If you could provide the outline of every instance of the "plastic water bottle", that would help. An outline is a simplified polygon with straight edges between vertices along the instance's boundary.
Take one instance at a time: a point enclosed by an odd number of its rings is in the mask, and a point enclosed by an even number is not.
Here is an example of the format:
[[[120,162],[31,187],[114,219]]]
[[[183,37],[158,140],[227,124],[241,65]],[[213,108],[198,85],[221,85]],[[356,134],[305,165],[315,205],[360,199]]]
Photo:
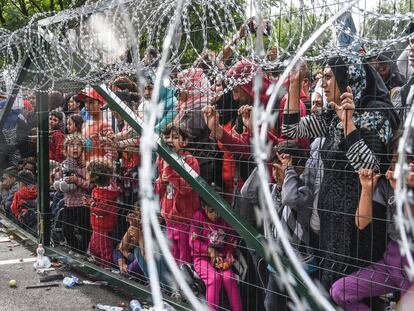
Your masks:
[[[44,257],[45,251],[42,244],[38,244],[37,250],[36,251],[37,255],[36,266],[38,268],[45,268],[44,265],[45,267]]]
[[[36,251],[37,255],[37,258],[34,264],[33,265],[35,269],[43,269],[48,268],[51,266],[51,262],[49,258],[43,254],[45,254],[45,249],[44,249],[42,244],[38,244],[38,247]]]
[[[141,311],[142,309],[142,307],[139,301],[135,299],[130,301],[130,309],[133,311]]]

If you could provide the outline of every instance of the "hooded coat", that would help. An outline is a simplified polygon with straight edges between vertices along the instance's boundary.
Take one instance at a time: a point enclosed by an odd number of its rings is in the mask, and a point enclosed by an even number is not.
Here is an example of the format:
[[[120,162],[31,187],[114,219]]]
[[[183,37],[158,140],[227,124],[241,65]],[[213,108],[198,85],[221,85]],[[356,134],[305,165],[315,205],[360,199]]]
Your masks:
[[[365,230],[359,231],[355,225],[355,213],[358,205],[360,192],[358,175],[356,171],[362,168],[368,168],[385,172],[386,168],[385,163],[390,163],[386,155],[389,151],[388,146],[392,137],[392,131],[397,128],[399,119],[388,99],[388,90],[378,73],[370,66],[356,63],[349,65],[349,60],[331,59],[329,63],[342,93],[348,84],[353,88],[354,100],[356,108],[353,117],[354,122],[357,129],[345,137],[340,121],[335,112],[331,109],[321,115],[311,115],[301,119],[298,114],[285,114],[283,130],[289,137],[326,137],[325,141],[320,151],[325,170],[320,188],[318,207],[320,222],[320,254],[323,259],[320,265],[322,273],[322,283],[328,290],[333,282],[344,274],[348,274],[356,269],[380,258],[384,249],[385,233],[384,222],[374,220]],[[375,211],[373,217],[385,218],[385,211]]]
[[[92,191],[91,198],[92,196],[92,202],[90,208],[90,219],[92,230],[98,232],[111,233],[115,228],[117,223],[118,211],[117,203],[117,199],[120,193],[119,188],[111,184],[104,187],[95,187]]]

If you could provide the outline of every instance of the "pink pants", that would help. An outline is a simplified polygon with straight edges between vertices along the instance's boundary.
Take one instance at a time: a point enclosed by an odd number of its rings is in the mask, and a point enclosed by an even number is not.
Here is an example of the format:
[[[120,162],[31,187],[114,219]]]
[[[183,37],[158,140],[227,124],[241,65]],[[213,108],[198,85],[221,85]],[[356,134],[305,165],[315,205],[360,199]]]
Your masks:
[[[189,242],[189,224],[167,224],[167,236],[170,241],[172,245],[171,249],[173,257],[180,263],[191,263],[191,256]]]
[[[231,269],[223,271],[217,269],[212,266],[209,259],[200,257],[196,257],[193,259],[194,263],[194,269],[206,285],[206,301],[210,308],[214,310],[218,310],[219,306],[221,286],[223,284],[229,300],[231,309],[233,311],[243,311],[240,293],[236,281],[234,277],[234,273]]]
[[[92,233],[89,245],[89,250],[90,254],[96,258],[102,266],[108,267],[112,264],[113,241],[109,233],[102,232],[92,231]]]

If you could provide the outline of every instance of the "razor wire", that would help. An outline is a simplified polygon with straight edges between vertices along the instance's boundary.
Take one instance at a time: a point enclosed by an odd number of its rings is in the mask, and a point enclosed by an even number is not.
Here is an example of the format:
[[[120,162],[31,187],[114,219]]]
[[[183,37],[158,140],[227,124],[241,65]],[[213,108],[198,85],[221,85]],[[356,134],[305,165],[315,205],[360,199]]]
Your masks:
[[[0,54],[2,59],[3,83],[8,79],[12,80],[25,56],[32,57],[32,66],[28,71],[34,75],[40,74],[45,80],[36,83],[28,83],[21,86],[26,91],[38,91],[43,84],[50,83],[52,91],[60,81],[70,81],[85,84],[107,83],[120,74],[141,75],[145,67],[141,53],[135,61],[127,61],[127,54],[130,49],[144,50],[150,45],[162,51],[160,65],[156,72],[156,85],[152,100],[154,104],[158,103],[158,89],[170,71],[179,71],[188,67],[188,60],[197,60],[208,45],[208,30],[216,32],[221,48],[239,31],[241,22],[235,20],[234,15],[240,15],[245,20],[245,7],[233,1],[217,0],[133,1],[108,1],[88,2],[85,6],[64,11],[38,14],[33,17],[26,27],[12,32],[0,29]],[[373,55],[391,45],[400,45],[407,42],[408,35],[399,33],[414,17],[414,13],[381,14],[360,8],[355,0],[339,11],[336,3],[329,4],[325,1],[317,1],[311,4],[301,1],[298,8],[293,11],[290,2],[280,1],[278,14],[265,16],[260,13],[255,21],[258,25],[257,34],[246,28],[246,37],[243,43],[232,47],[235,60],[246,56],[260,68],[277,68],[283,60],[270,61],[263,57],[265,51],[258,47],[263,35],[262,19],[273,21],[273,32],[268,35],[269,46],[276,45],[281,56],[295,56],[283,73],[283,79],[301,56],[310,61],[317,62],[334,53],[342,55],[360,55],[355,49],[339,49],[328,36],[328,42],[317,38],[323,38],[327,29],[344,33],[354,40],[353,47],[365,45],[367,56]],[[272,210],[270,192],[266,192],[267,174],[264,162],[268,147],[263,134],[274,117],[269,117],[274,99],[282,83],[281,78],[272,91],[272,97],[266,112],[258,107],[258,100],[256,96],[254,115],[254,154],[261,173],[266,206],[262,209],[280,233],[282,246],[307,286],[325,311],[333,309],[326,297],[308,277],[291,247],[276,213]],[[153,129],[159,111],[155,109],[147,115],[146,120],[150,120],[149,126],[144,128],[141,144],[142,167],[141,176],[142,201],[145,238],[151,240],[151,226],[164,254],[170,254],[167,245],[163,239],[155,214],[152,187],[152,164],[151,153],[154,148]],[[400,158],[397,196],[398,210],[397,219],[402,237],[404,254],[409,255],[413,247],[412,235],[414,224],[409,205],[412,196],[406,188],[404,181],[408,171],[405,164],[406,144],[402,143],[399,150]],[[372,27],[358,33],[353,32],[339,19],[346,10],[364,19],[374,19],[393,23],[392,30],[383,40],[370,37],[375,31]],[[219,95],[228,92],[237,85],[244,84],[255,78],[256,95],[260,89],[259,70],[252,69],[246,77],[239,79],[228,78],[223,74],[233,62],[221,69],[218,63],[206,64],[213,75],[221,75],[227,86]],[[309,306],[297,295],[292,287],[295,281],[289,271],[279,264],[277,268],[296,308],[300,310],[310,310]],[[188,299],[197,310],[203,309],[183,281],[173,260],[167,260],[177,280],[181,284]],[[289,19],[288,26],[294,26],[286,43],[282,43],[275,32],[276,22]],[[161,308],[161,292],[157,283],[156,269],[150,265],[151,284],[156,306]],[[312,21],[311,15],[319,13],[328,17],[323,24],[309,23],[318,28],[306,35],[301,23]],[[276,263],[280,263],[281,246],[270,244],[269,249]],[[258,13],[272,7],[270,1],[255,5]],[[203,42],[199,46],[193,37],[198,31]],[[154,254],[152,243],[146,243],[147,254]],[[211,90],[195,87],[195,92],[209,94]],[[412,126],[411,120],[414,114],[413,109],[406,124],[406,130]],[[414,260],[410,258],[410,275],[414,276]],[[310,47],[316,56],[304,54]],[[171,81],[176,88],[181,87]],[[177,6],[181,8],[177,13]]]
[[[57,12],[38,13],[33,16],[25,27],[12,32],[5,29],[0,29],[0,56],[3,61],[0,67],[7,79],[12,79],[16,71],[26,55],[32,58],[32,66],[28,71],[33,74],[41,73],[48,81],[27,83],[21,86],[28,91],[40,90],[39,84],[49,82],[50,90],[57,89],[56,85],[63,81],[68,81],[86,84],[107,82],[121,74],[134,74],[134,65],[127,57],[132,47],[126,35],[126,28],[131,27],[135,32],[138,49],[138,61],[142,62],[144,49],[150,45],[159,50],[162,46],[167,26],[176,6],[176,1],[140,1],[134,0],[87,2],[84,6]],[[255,53],[255,29],[246,28],[245,35],[239,43],[231,47],[233,60],[244,58],[252,59],[261,68],[274,69],[281,65],[282,59],[294,55],[303,42],[307,40],[315,29],[336,12],[341,1],[299,1],[295,4],[288,1],[263,1],[261,14],[270,27],[266,36],[268,50],[275,46],[279,51],[279,57],[273,61]],[[182,16],[175,32],[167,64],[170,71],[180,71],[200,57],[201,53],[213,43],[216,55],[238,33],[242,24],[246,19],[246,1],[202,0],[193,1],[185,0],[183,7]],[[402,31],[414,16],[413,12],[380,13],[365,9],[361,0],[349,9],[352,16],[363,24],[357,32],[352,31],[339,19],[311,46],[312,53],[303,55],[307,61],[320,62],[330,54],[335,53],[343,55],[360,54],[355,46],[364,46],[366,57],[374,55],[390,46],[402,46],[409,36]],[[228,78],[223,74],[234,62],[221,63],[217,61],[207,65],[212,76],[222,76],[227,86],[221,93],[229,92],[235,85],[246,83],[254,75],[253,71],[237,82]],[[355,42],[350,49],[339,49],[331,39],[332,32],[343,32]],[[391,25],[389,33],[381,34],[385,37],[377,38],[377,23],[387,23]],[[195,92],[206,93],[210,90],[196,88]],[[210,38],[213,32],[216,38]]]

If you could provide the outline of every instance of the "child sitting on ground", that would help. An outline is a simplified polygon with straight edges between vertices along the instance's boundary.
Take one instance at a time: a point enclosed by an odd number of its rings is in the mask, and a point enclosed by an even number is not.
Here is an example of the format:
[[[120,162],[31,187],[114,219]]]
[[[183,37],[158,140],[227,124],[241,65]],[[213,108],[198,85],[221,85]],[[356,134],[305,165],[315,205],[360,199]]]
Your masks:
[[[86,205],[90,205],[90,219],[92,230],[92,234],[89,246],[89,254],[93,257],[103,266],[107,266],[112,263],[113,241],[111,235],[117,224],[117,211],[118,213],[117,200],[120,192],[113,179],[113,168],[111,164],[107,159],[99,158],[91,161],[87,168],[89,176],[89,182],[93,187],[91,197],[85,200]]]
[[[158,158],[158,168],[159,176],[156,181],[156,192],[160,195],[161,201],[161,216],[166,220],[167,235],[172,244],[172,254],[177,261],[189,263],[191,260],[190,252],[188,243],[189,237],[188,231],[191,220],[194,213],[199,207],[199,197],[196,191],[173,169],[163,159]],[[163,133],[164,142],[179,155],[194,171],[198,175],[200,172],[197,159],[192,156],[189,152],[184,150],[189,140],[189,135],[184,129],[179,126],[174,124],[169,124]]]
[[[385,208],[387,215],[387,230],[389,241],[385,252],[382,259],[375,263],[338,280],[332,285],[330,293],[334,301],[345,310],[356,310],[367,311],[371,310],[363,301],[367,298],[380,296],[399,291],[404,294],[412,287],[413,283],[409,278],[406,272],[407,262],[407,257],[400,252],[399,242],[401,239],[399,231],[395,223],[396,209],[396,202],[394,191],[396,187],[396,182],[394,172],[396,163],[398,162],[398,141],[402,135],[400,134],[393,139],[391,147],[393,156],[389,170],[385,173],[385,178],[375,174],[373,170],[369,169],[360,169],[359,173],[359,177],[361,185],[361,192],[359,204],[355,217],[355,223],[359,230],[365,229],[371,222],[376,220],[375,214],[375,210]],[[408,163],[410,170],[407,180],[407,186],[412,190],[414,187],[414,156],[412,153],[407,155]],[[402,305],[400,310],[407,310],[412,308],[405,309]],[[414,210],[413,205],[411,207],[411,214]],[[413,146],[413,140],[410,145]]]
[[[239,311],[243,310],[241,301],[241,297],[232,267],[234,262],[235,244],[237,240],[236,234],[223,219],[220,218],[215,210],[202,201],[202,209],[197,211],[194,215],[191,223],[189,240],[191,251],[193,257],[194,269],[206,285],[206,299],[210,309],[219,310],[220,292],[223,283],[232,311]]]
[[[121,273],[126,274],[136,274],[140,272],[140,267],[138,262],[135,257],[134,252],[135,248],[144,251],[144,246],[143,233],[141,227],[141,215],[140,208],[136,206],[134,212],[127,215],[127,222],[129,225],[128,229],[121,241],[117,246],[113,253],[113,262],[119,266]]]
[[[89,241],[90,232],[89,213],[88,208],[83,205],[82,198],[87,192],[90,186],[86,176],[86,169],[83,155],[84,153],[84,141],[82,137],[76,134],[69,134],[64,141],[64,148],[63,152],[66,157],[62,164],[62,168],[55,174],[55,178],[60,176],[53,184],[55,190],[63,192],[63,196],[65,208],[63,214],[63,232],[67,243],[72,250],[86,252]],[[75,235],[76,231],[80,234],[80,239]]]
[[[36,179],[33,173],[27,170],[23,170],[18,173],[19,187],[18,191],[15,192],[11,206],[11,210],[14,216],[18,221],[21,224],[27,229],[34,230],[37,224],[37,213],[36,204],[37,194]]]

